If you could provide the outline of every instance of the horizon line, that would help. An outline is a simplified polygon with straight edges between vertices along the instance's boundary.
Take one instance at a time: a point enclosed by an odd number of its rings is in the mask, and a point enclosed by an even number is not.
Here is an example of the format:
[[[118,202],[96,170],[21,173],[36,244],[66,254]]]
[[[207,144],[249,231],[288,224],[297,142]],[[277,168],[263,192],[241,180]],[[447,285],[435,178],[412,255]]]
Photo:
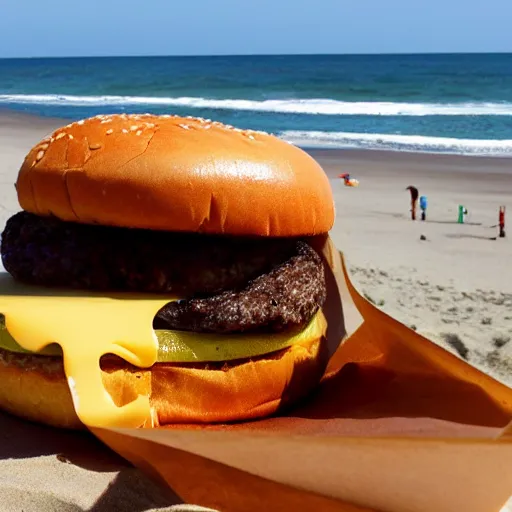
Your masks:
[[[512,54],[512,50],[508,51],[447,51],[429,52],[425,51],[411,52],[388,52],[368,53],[364,52],[348,53],[248,53],[232,54],[228,53],[224,54],[152,54],[130,55],[53,55],[13,56],[0,56],[0,60],[19,60],[42,59],[68,59],[72,58],[76,59],[109,58],[200,58],[265,57],[302,57],[309,56],[313,57],[330,56],[406,56],[429,55],[494,55],[499,54],[501,55]]]

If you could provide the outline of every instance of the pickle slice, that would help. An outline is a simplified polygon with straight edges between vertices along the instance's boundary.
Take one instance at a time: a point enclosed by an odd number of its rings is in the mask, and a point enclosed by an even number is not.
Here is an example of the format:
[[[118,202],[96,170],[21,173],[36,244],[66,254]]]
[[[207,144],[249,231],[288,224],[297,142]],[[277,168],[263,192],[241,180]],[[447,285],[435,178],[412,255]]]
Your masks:
[[[297,330],[280,333],[249,333],[223,334],[197,333],[185,331],[165,330],[155,330],[159,345],[157,363],[217,362],[254,357],[274,352],[309,339],[319,338],[325,333],[326,321],[320,310],[302,330]],[[31,352],[26,350],[17,343],[6,328],[4,315],[0,315],[0,348],[12,352],[26,354]],[[36,354],[50,356],[62,356],[62,351],[59,345],[55,343],[47,346]]]

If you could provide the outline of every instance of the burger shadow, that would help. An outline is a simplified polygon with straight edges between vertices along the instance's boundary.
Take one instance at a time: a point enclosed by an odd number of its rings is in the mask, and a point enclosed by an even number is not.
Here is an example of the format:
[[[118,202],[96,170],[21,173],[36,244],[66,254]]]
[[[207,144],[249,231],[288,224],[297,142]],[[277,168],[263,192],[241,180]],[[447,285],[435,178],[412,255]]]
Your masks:
[[[36,424],[29,421],[20,419],[3,412],[0,415],[0,461],[4,459],[16,459],[31,458],[41,456],[54,456],[63,463],[70,463],[85,469],[103,472],[114,471],[130,467],[129,463],[107,448],[88,431],[72,431]]]
[[[182,500],[168,488],[156,488],[154,483],[143,474],[134,469],[131,473],[120,473],[116,478],[112,480],[103,493],[98,498],[91,507],[85,508],[73,502],[69,495],[61,497],[56,496],[54,491],[47,491],[36,489],[13,487],[6,487],[2,493],[2,510],[19,510],[27,512],[46,511],[73,512],[138,512],[162,510],[170,510],[171,506],[185,504]],[[77,493],[86,493],[88,488],[80,488]],[[27,487],[30,485],[27,477]],[[0,483],[0,490],[4,487]]]
[[[288,408],[285,413],[290,418],[306,420],[303,426],[308,430],[325,431],[343,433],[345,420],[386,420],[396,418],[427,418],[466,425],[501,428],[510,422],[510,416],[476,384],[453,380],[449,377],[441,375],[416,375],[412,372],[408,373],[397,373],[390,369],[357,363],[346,363],[335,376],[323,382],[316,391],[294,408]],[[360,424],[362,435],[366,427]],[[375,424],[370,422],[369,429],[373,428]],[[327,420],[323,424],[320,420]]]
[[[116,473],[88,512],[129,511],[136,512],[184,503],[172,490],[146,475],[100,442],[97,438],[87,431],[72,431],[44,426],[20,419],[5,413],[0,413],[0,467],[3,459],[28,459],[42,457],[54,457],[63,464],[69,464],[91,472]],[[26,510],[47,509],[53,505],[55,510],[85,510],[55,496],[32,487],[29,480],[30,468],[27,474],[27,488],[22,490],[24,500],[32,507]],[[49,472],[47,484],[51,484],[52,478],[63,478]],[[0,494],[5,486],[9,487],[8,481],[0,484]],[[76,489],[76,495],[88,492],[84,489]],[[67,492],[75,490],[69,488]]]
[[[125,512],[140,512],[165,508],[175,505],[182,505],[186,503],[169,487],[163,484],[160,484],[139,470],[134,469],[130,472],[126,471],[119,473],[104,492],[98,497],[93,506],[87,509],[87,512],[108,512],[113,510]]]

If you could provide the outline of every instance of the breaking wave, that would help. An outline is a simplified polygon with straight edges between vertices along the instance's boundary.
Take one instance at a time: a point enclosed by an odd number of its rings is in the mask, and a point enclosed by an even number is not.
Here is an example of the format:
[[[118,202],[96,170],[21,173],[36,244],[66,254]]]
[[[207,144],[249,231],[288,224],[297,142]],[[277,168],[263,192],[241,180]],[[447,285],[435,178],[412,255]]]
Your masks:
[[[401,151],[439,153],[486,156],[512,156],[512,140],[498,140],[464,139],[410,135],[380,134],[353,133],[347,132],[292,131],[291,131],[279,132],[280,137],[296,145],[312,148],[344,148]]]
[[[229,99],[217,99],[198,97],[118,96],[112,95],[92,96],[48,94],[0,94],[0,104],[68,106],[117,106],[179,107],[188,108],[216,109],[293,114],[326,115],[336,116],[347,115],[372,116],[477,116],[481,115],[492,116],[512,116],[512,103],[480,102],[450,103],[416,103],[394,102],[349,102],[330,99],[291,99],[269,100]]]

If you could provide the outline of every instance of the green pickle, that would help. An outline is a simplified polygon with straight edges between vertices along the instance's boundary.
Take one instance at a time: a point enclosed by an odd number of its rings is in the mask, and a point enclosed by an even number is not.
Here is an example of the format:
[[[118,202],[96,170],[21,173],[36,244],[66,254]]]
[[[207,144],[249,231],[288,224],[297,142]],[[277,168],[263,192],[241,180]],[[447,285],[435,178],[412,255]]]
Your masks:
[[[159,345],[157,362],[164,363],[211,362],[218,362],[259,356],[279,350],[300,342],[322,336],[325,332],[326,322],[322,313],[318,312],[304,329],[298,331],[266,334],[262,333],[211,334],[207,333],[197,333],[184,331],[160,330],[155,331]],[[19,345],[7,330],[5,323],[5,316],[0,314],[0,349],[23,354],[31,353]],[[54,356],[62,356],[62,348],[54,342],[41,350],[37,355]]]

